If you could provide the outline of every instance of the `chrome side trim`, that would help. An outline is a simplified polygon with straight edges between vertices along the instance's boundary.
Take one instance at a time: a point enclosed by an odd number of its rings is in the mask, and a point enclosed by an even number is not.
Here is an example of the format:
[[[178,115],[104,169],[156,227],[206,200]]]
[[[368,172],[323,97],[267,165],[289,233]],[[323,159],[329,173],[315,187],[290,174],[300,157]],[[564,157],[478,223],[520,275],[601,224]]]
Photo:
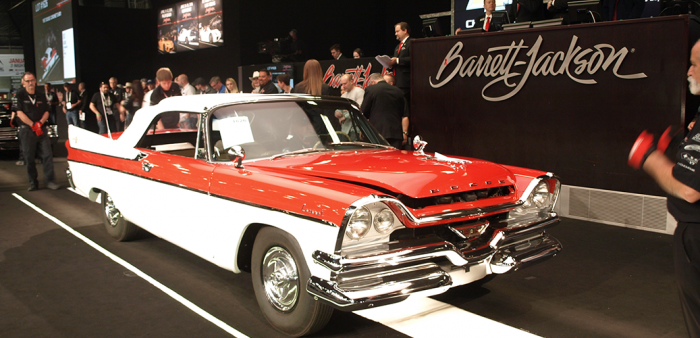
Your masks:
[[[73,183],[72,173],[70,169],[71,168],[67,168],[66,171],[66,175],[70,186],[74,191],[76,188],[74,182]]]

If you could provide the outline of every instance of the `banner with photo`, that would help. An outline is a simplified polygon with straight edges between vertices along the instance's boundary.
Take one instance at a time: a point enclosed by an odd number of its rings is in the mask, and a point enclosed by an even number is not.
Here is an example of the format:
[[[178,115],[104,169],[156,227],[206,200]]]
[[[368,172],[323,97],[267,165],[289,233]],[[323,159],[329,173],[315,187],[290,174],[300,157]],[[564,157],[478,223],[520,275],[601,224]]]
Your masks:
[[[0,77],[22,76],[25,71],[24,56],[23,54],[0,54]]]
[[[220,46],[223,44],[222,0],[194,0],[181,2],[171,6],[164,7],[159,10],[158,27],[158,48],[161,53],[174,53]]]

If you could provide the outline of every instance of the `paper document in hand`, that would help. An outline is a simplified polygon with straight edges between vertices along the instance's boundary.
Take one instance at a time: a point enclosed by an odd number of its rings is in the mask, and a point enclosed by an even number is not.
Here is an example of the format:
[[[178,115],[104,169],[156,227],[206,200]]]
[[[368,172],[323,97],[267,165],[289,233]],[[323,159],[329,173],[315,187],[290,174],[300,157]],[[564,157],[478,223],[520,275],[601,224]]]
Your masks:
[[[392,58],[387,55],[379,55],[374,58],[385,68],[390,68],[392,67],[390,63]]]

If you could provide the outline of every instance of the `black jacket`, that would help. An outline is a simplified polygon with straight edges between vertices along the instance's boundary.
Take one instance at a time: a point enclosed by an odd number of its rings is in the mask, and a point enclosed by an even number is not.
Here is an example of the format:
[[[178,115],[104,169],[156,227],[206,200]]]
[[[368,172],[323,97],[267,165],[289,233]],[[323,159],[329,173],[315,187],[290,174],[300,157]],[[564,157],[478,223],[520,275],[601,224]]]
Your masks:
[[[398,63],[393,68],[395,71],[396,86],[400,88],[410,88],[410,66],[411,60],[410,53],[411,37],[409,36],[406,40],[402,47],[401,45],[401,50],[399,50],[400,42],[395,47],[393,56],[399,58]]]
[[[370,122],[385,139],[403,139],[402,119],[406,113],[406,101],[404,98],[402,90],[383,81],[366,88],[361,110],[364,116],[368,118]]]
[[[616,0],[603,0],[602,13],[604,21],[609,21],[613,20],[614,11],[616,2],[617,2],[617,20],[640,18],[643,12],[645,5],[645,0],[619,0],[619,2]]]

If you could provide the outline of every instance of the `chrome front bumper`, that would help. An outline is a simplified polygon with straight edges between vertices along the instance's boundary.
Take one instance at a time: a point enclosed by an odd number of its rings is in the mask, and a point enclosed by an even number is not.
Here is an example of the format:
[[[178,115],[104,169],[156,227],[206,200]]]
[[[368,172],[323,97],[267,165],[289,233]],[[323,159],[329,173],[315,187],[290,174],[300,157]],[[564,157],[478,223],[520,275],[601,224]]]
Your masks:
[[[502,230],[495,232],[488,246],[477,250],[468,250],[462,251],[453,244],[445,241],[434,241],[436,237],[414,241],[405,247],[373,255],[349,258],[317,251],[313,255],[314,262],[331,270],[331,281],[312,276],[307,283],[307,291],[317,299],[343,311],[352,311],[401,301],[412,295],[428,296],[445,292],[451,287],[478,280],[492,273],[500,274],[516,270],[554,256],[562,249],[560,242],[547,234],[544,230],[559,223],[558,216],[520,229]]]

